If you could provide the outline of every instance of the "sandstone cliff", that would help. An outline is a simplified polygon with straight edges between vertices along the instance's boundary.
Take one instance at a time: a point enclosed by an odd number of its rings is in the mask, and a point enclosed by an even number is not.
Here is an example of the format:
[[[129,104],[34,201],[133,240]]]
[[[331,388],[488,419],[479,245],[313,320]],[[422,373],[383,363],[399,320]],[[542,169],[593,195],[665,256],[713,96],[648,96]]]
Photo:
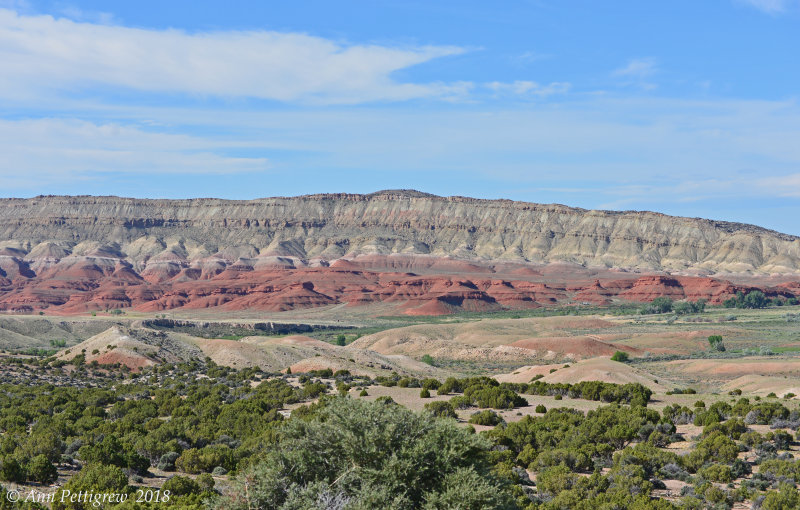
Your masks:
[[[471,260],[501,260],[538,263],[561,262],[645,270],[719,272],[800,273],[800,238],[749,225],[669,216],[648,212],[589,211],[557,205],[543,205],[503,200],[482,200],[460,197],[439,197],[412,191],[386,191],[365,195],[334,194],[238,201],[211,199],[177,200],[147,200],[111,197],[44,197],[0,200],[0,250],[6,255],[26,261],[32,270],[46,267],[54,261],[83,256],[126,260],[138,272],[170,270],[171,266],[202,260],[205,265],[242,263],[269,266],[316,263],[365,254],[415,254]],[[26,271],[25,267],[6,261],[4,271]]]
[[[607,212],[507,201],[434,196],[412,191],[388,191],[365,195],[323,195],[238,201],[211,199],[179,200],[146,200],[110,197],[44,197],[0,200],[0,310],[27,311],[46,309],[64,314],[133,306],[146,312],[182,308],[251,309],[277,311],[343,304],[354,306],[393,302],[398,313],[427,314],[533,307],[570,302],[608,303],[614,300],[649,301],[662,294],[677,299],[707,299],[715,303],[749,287],[706,276],[716,273],[784,274],[788,283],[765,289],[771,297],[800,295],[796,282],[800,273],[800,239],[748,225],[667,216],[648,212]]]

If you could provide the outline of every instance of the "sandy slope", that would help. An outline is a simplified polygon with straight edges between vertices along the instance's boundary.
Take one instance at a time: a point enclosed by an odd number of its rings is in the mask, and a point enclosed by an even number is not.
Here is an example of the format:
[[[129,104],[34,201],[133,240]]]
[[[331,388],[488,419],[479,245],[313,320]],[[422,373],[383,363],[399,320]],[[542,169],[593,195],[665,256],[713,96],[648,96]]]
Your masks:
[[[504,361],[565,358],[576,359],[601,355],[610,355],[617,350],[624,350],[635,356],[644,352],[636,348],[604,341],[596,335],[576,335],[574,331],[600,331],[613,327],[613,322],[591,317],[548,317],[543,318],[509,319],[487,319],[468,323],[420,325],[391,329],[363,337],[351,344],[356,347],[368,349],[385,354],[403,354],[416,357],[429,354],[435,358],[467,360],[500,360]]]
[[[335,371],[345,369],[352,373],[372,376],[388,375],[394,372],[403,375],[444,378],[453,374],[402,355],[383,355],[372,351],[349,347],[340,347],[308,337],[298,335],[283,337],[251,336],[240,340],[206,339],[179,333],[168,333],[142,328],[129,328],[113,326],[81,343],[57,353],[58,359],[69,360],[84,352],[87,364],[95,360],[102,364],[121,363],[135,369],[167,362],[178,362],[192,360],[203,362],[207,357],[220,365],[238,368],[258,367],[267,372],[280,372],[289,367],[296,372],[329,368]]]
[[[529,382],[535,375],[545,375],[540,380],[550,383],[575,383],[583,381],[600,381],[619,384],[634,383],[640,383],[656,391],[666,391],[668,387],[661,382],[655,383],[656,377],[641,369],[624,363],[615,362],[605,357],[598,357],[577,362],[564,369],[564,364],[552,365],[545,365],[524,367],[509,374],[500,375],[495,378],[502,382]],[[552,368],[558,369],[550,374]]]
[[[776,393],[777,397],[782,397],[788,393],[793,393],[800,396],[800,378],[796,377],[782,377],[753,374],[739,377],[729,382],[722,387],[722,391],[730,391],[736,389],[742,390],[746,395],[757,395],[764,396],[772,392]]]

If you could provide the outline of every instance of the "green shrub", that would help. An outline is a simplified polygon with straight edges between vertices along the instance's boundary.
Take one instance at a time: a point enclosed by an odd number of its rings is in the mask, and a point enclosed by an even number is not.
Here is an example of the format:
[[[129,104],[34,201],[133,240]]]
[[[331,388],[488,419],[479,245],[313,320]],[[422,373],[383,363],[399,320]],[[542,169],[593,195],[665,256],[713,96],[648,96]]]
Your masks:
[[[713,350],[718,350],[716,351],[724,352],[726,349],[724,345],[722,335],[710,335],[708,339],[709,344]]]
[[[43,484],[49,484],[55,481],[58,477],[58,473],[56,468],[50,460],[45,455],[41,454],[31,459],[27,466],[27,479]]]
[[[612,362],[613,361],[620,362],[627,362],[629,359],[629,355],[627,352],[621,351],[616,351],[611,357]]]
[[[471,415],[468,421],[469,423],[473,424],[489,426],[493,426],[497,425],[503,421],[501,417],[494,412],[490,410],[485,410],[477,412]]]
[[[156,467],[160,470],[169,472],[176,470],[175,462],[181,455],[173,450],[162,455],[159,459]]]
[[[673,308],[674,312],[679,315],[683,315],[693,313],[701,313],[705,311],[705,307],[708,301],[704,299],[700,299],[695,302],[682,301],[674,303]]]
[[[199,475],[196,479],[196,481],[202,491],[207,492],[213,491],[215,486],[215,481],[211,474],[204,473]]]
[[[708,462],[713,461],[728,464],[732,462],[737,456],[739,452],[738,446],[735,442],[718,431],[710,434],[697,443],[693,450],[685,456],[681,457],[681,461],[690,471],[695,472]]]
[[[5,457],[0,459],[0,480],[8,482],[19,483],[24,483],[26,479],[25,471],[18,461],[14,458],[10,456]]]
[[[781,484],[778,491],[772,491],[768,493],[762,503],[761,508],[764,510],[784,510],[800,508],[800,494],[795,487],[789,484]]]
[[[434,390],[438,389],[441,385],[441,384],[437,379],[431,378],[426,378],[421,381],[421,387],[430,390]]]
[[[362,400],[333,398],[310,420],[290,420],[283,429],[278,440],[267,449],[261,462],[246,470],[226,494],[212,503],[213,508],[220,510],[242,510],[248,508],[318,508],[320,499],[347,501],[347,508],[419,508],[510,509],[515,507],[510,482],[495,476],[489,458],[492,443],[482,436],[472,433],[450,420],[440,420],[428,413],[414,413],[403,407],[379,405]]]
[[[200,449],[191,449],[185,450],[175,462],[176,468],[184,473],[197,474],[204,472],[210,472],[217,466],[221,466],[228,470],[234,469],[234,458],[233,453],[227,445],[218,444],[216,445],[210,445]]]
[[[650,303],[644,306],[640,311],[641,314],[662,314],[671,312],[673,309],[673,301],[670,297],[662,296],[656,298]]]
[[[99,464],[87,464],[61,488],[55,494],[54,502],[52,506],[52,510],[82,510],[92,508],[89,504],[77,501],[70,501],[69,494],[76,494],[81,491],[94,493],[119,494],[128,492],[128,480],[126,475],[119,466]],[[62,495],[66,492],[67,496]]]
[[[731,467],[723,464],[711,464],[711,465],[704,467],[697,472],[703,479],[721,483],[730,483],[733,479]]]
[[[201,486],[194,480],[188,477],[177,475],[166,480],[161,488],[164,490],[170,490],[171,495],[180,496],[201,493]]]
[[[482,408],[505,409],[510,409],[527,405],[527,401],[510,389],[497,386],[487,385],[471,385],[464,389],[464,398]]]
[[[767,307],[771,302],[761,291],[755,290],[747,293],[746,295],[740,291],[734,296],[723,301],[723,306],[730,308],[743,308],[758,309]]]
[[[444,418],[457,418],[457,414],[456,414],[454,409],[450,402],[444,401],[436,401],[425,404],[424,408],[432,414],[437,417]]]

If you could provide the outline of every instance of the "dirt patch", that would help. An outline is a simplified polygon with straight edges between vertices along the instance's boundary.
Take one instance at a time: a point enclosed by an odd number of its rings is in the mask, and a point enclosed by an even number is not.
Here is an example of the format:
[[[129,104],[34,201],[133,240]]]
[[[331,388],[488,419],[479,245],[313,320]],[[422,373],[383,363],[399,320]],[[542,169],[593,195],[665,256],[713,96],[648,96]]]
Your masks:
[[[680,360],[667,363],[667,368],[687,374],[711,376],[720,379],[731,379],[747,375],[780,374],[795,377],[800,376],[800,359],[793,358],[761,357],[749,357],[740,359]]]
[[[624,345],[618,345],[601,341],[594,337],[586,336],[572,336],[568,337],[555,337],[531,338],[517,341],[509,345],[532,350],[539,352],[544,351],[571,355],[578,359],[587,357],[606,356],[611,356],[617,351],[624,351],[634,356],[638,356],[643,355],[643,351],[636,348]]]

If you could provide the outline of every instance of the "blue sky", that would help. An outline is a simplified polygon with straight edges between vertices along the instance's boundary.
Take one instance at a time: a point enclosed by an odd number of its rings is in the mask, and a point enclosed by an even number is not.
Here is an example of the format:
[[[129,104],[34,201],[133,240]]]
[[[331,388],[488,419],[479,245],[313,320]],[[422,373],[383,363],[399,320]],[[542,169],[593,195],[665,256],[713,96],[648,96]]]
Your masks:
[[[414,188],[432,193],[564,204],[592,209],[644,210],[751,223],[800,236],[800,0],[611,1],[313,1],[293,2],[207,1],[133,2],[0,0],[0,195],[21,197],[42,194],[107,194],[143,197],[197,197],[248,198],[326,192],[367,192],[390,188]]]

